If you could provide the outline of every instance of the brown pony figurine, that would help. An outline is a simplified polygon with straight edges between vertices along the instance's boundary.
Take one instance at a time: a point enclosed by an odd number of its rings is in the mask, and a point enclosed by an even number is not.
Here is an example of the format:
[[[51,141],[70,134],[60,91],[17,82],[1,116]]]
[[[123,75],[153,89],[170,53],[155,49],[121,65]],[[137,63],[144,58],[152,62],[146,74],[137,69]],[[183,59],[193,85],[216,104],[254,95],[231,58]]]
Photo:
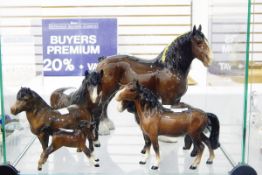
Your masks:
[[[57,131],[61,128],[67,129],[71,129],[75,130],[78,126],[81,120],[85,120],[90,122],[94,120],[91,115],[84,106],[76,105],[72,105],[67,107],[60,110],[55,110],[50,106],[34,91],[28,88],[22,88],[18,91],[15,104],[12,105],[11,109],[11,113],[15,115],[21,112],[25,111],[27,119],[30,125],[31,132],[37,136],[42,146],[43,152],[47,149],[48,145],[49,139],[50,134]],[[92,153],[94,149],[93,144],[93,138],[88,137],[89,144],[89,148]]]
[[[107,129],[113,128],[113,125],[108,118],[106,113],[108,104],[119,88],[121,84],[126,84],[137,79],[139,83],[153,91],[162,102],[165,105],[178,105],[182,96],[187,91],[187,79],[191,64],[194,58],[198,58],[207,67],[211,61],[211,50],[209,47],[207,39],[201,31],[201,25],[198,29],[194,26],[193,30],[186,33],[178,37],[168,46],[153,60],[144,60],[134,57],[126,55],[119,55],[107,57],[106,59],[101,58],[96,70],[99,71],[103,70],[104,74],[101,81],[102,100],[103,104],[101,122],[100,126],[104,126],[104,122],[108,123],[108,128],[99,128],[100,133],[110,134]]]
[[[211,133],[209,133],[213,135],[209,137],[213,138],[212,142],[211,140],[212,148],[218,148],[220,145],[219,140],[217,140],[219,137],[220,125],[218,117],[215,114],[207,112],[206,114],[211,122],[208,123],[213,123],[213,127],[217,128]],[[117,106],[119,112],[124,112],[122,111],[126,110],[131,113],[134,114],[136,123],[139,125],[139,117],[136,111],[135,105],[134,102],[130,101],[121,101]],[[191,139],[190,136],[186,135],[184,139],[184,142],[185,144],[183,148],[185,150],[189,150],[193,144]],[[143,148],[140,152],[145,155],[147,146],[150,141],[147,136],[143,134],[144,139],[145,143]],[[194,147],[190,155],[192,156],[190,157],[194,157],[197,155],[197,151],[195,147]],[[179,106],[184,109],[189,107],[188,105],[184,103],[180,103]],[[207,128],[209,131],[212,126],[209,124]]]
[[[189,135],[192,140],[195,147],[197,151],[197,155],[190,167],[190,169],[196,169],[200,162],[204,149],[204,143],[206,144],[209,150],[209,157],[206,163],[211,165],[215,156],[214,151],[215,147],[212,145],[219,145],[211,142],[218,141],[218,138],[210,138],[213,136],[218,136],[218,134],[212,134],[218,132],[218,127],[212,127],[211,136],[209,139],[203,132],[208,125],[209,119],[205,112],[199,109],[194,108],[188,105],[184,104],[182,105],[188,107],[188,110],[181,112],[174,112],[170,110],[163,107],[159,102],[157,96],[152,93],[152,91],[142,86],[137,82],[131,82],[120,89],[116,96],[116,100],[120,102],[123,101],[130,101],[134,102],[136,111],[139,118],[139,123],[145,137],[147,137],[148,142],[146,142],[146,155],[145,160],[140,161],[140,164],[145,164],[148,158],[151,145],[152,143],[156,156],[156,160],[155,164],[150,169],[158,169],[160,161],[159,147],[158,140],[158,135],[174,136]],[[215,123],[211,123],[212,126],[217,124]],[[212,120],[209,122],[213,122]]]
[[[99,165],[97,162],[100,160],[93,157],[95,156],[91,154],[91,150],[86,146],[86,138],[89,137],[93,137],[94,140],[94,136],[95,122],[91,122],[84,120],[83,120],[79,122],[79,125],[77,129],[76,129],[72,132],[59,130],[59,131],[52,133],[52,142],[50,146],[49,145],[45,151],[41,154],[41,157],[38,163],[38,170],[42,170],[42,166],[47,160],[49,155],[60,148],[64,146],[67,147],[72,147],[81,149],[84,153],[89,159],[90,163],[94,164],[95,167],[99,167]],[[47,127],[44,132],[49,132]],[[51,131],[52,132],[52,128]]]
[[[85,77],[80,87],[76,90],[72,88],[69,87],[56,89],[51,95],[50,98],[50,102],[51,106],[53,109],[57,109],[67,107],[73,104],[75,104],[85,106],[88,111],[90,111],[91,115],[92,115],[96,122],[96,136],[94,142],[94,146],[99,147],[100,143],[98,139],[98,128],[100,120],[101,110],[102,109],[98,106],[102,104],[100,104],[97,92],[100,91],[100,82],[103,75],[103,71],[97,72],[93,72],[89,73],[88,71],[85,71]],[[69,91],[70,93],[68,94],[65,92]]]

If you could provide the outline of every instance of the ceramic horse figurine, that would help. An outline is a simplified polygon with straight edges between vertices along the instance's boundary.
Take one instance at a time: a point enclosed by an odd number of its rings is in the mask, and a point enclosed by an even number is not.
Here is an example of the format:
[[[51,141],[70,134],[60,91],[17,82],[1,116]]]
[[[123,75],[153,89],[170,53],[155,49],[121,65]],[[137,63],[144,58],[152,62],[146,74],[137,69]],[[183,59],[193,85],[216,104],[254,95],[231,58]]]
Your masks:
[[[211,165],[215,156],[214,154],[214,150],[218,144],[213,142],[217,142],[219,138],[210,138],[218,135],[212,133],[218,132],[218,127],[216,127],[217,123],[213,123],[209,119],[205,112],[199,109],[194,108],[188,105],[188,110],[181,112],[174,112],[168,109],[163,107],[158,100],[157,96],[150,90],[142,86],[137,82],[131,82],[120,89],[116,96],[116,101],[130,101],[134,102],[136,111],[138,115],[140,127],[148,141],[147,143],[146,154],[145,160],[140,161],[140,164],[145,164],[147,160],[149,153],[151,145],[152,143],[156,156],[156,160],[155,164],[150,169],[158,169],[160,161],[159,147],[158,140],[158,135],[177,136],[185,135],[185,134],[190,136],[197,151],[197,155],[190,167],[190,169],[196,169],[200,162],[204,149],[204,144],[208,147],[209,151],[209,157],[206,163]],[[212,127],[211,136],[209,139],[203,132],[207,126],[209,121],[213,127]]]
[[[38,137],[42,147],[44,153],[48,146],[50,133],[58,131],[62,128],[67,129],[71,129],[75,130],[78,126],[81,120],[85,120],[89,122],[93,122],[94,120],[91,115],[89,111],[87,111],[86,107],[78,105],[72,105],[67,107],[60,110],[55,110],[50,106],[34,91],[28,88],[22,88],[17,92],[16,102],[11,107],[11,113],[16,115],[24,111],[26,112],[26,116],[28,121],[30,125],[31,132]],[[90,151],[92,152],[94,151],[93,142],[93,138],[88,137]],[[47,128],[49,132],[45,132]]]
[[[72,88],[68,87],[56,89],[51,95],[50,98],[50,102],[51,106],[55,109],[63,108],[73,104],[81,105],[86,107],[96,121],[96,136],[94,142],[94,146],[99,147],[100,143],[98,139],[98,130],[100,119],[101,111],[99,99],[97,99],[97,93],[100,89],[98,88],[100,88],[99,84],[103,75],[103,71],[97,72],[93,72],[89,73],[88,71],[85,71],[85,77],[82,82],[81,86],[76,90]],[[67,94],[67,92],[68,91],[71,93]]]
[[[198,58],[207,67],[211,61],[211,50],[209,47],[207,39],[201,31],[201,25],[198,29],[194,26],[193,30],[186,33],[178,37],[168,46],[153,60],[144,60],[134,57],[126,55],[119,55],[107,57],[106,59],[101,58],[96,70],[99,71],[103,70],[104,74],[101,80],[102,103],[103,101],[101,120],[99,128],[99,133],[109,134],[109,128],[114,128],[112,122],[108,119],[106,111],[107,111],[107,107],[110,101],[114,96],[121,84],[126,84],[136,79],[140,82],[139,83],[152,90],[162,101],[163,105],[179,105],[180,99],[187,89],[187,79],[191,64],[194,58]],[[102,126],[107,126],[109,127],[102,128]],[[107,125],[104,124],[106,121]]]
[[[209,122],[215,124],[214,128],[215,127],[216,129],[211,133],[209,133],[213,135],[209,137],[213,139],[214,139],[212,142],[211,140],[212,148],[218,148],[220,145],[219,140],[215,140],[217,139],[219,138],[220,126],[219,120],[217,116],[215,114],[211,113],[206,113],[206,114],[211,122]],[[118,103],[117,108],[119,112],[124,112],[122,111],[126,110],[131,113],[134,114],[136,123],[139,125],[140,123],[138,114],[136,111],[135,105],[134,102],[130,101],[122,101]],[[185,142],[183,149],[185,150],[189,150],[191,147],[193,143],[190,137],[191,136],[186,135],[184,139],[184,144]],[[145,143],[142,150],[141,151],[142,154],[145,154],[147,146],[150,141],[147,136],[143,134],[144,139]],[[194,147],[190,155],[192,156],[190,157],[194,157],[197,155],[197,151],[195,147]],[[191,107],[184,103],[182,103],[180,101],[180,106],[185,109],[188,108],[190,108]],[[209,123],[208,128],[209,131],[210,129],[211,131],[212,127]]]
[[[92,155],[91,151],[86,145],[86,138],[91,137],[93,140],[95,136],[95,122],[90,123],[86,120],[81,120],[78,124],[80,125],[72,132],[60,130],[53,133],[52,132],[52,128],[46,128],[45,127],[44,132],[51,132],[52,137],[52,141],[51,145],[47,147],[47,148],[41,155],[40,159],[38,163],[38,170],[42,170],[42,166],[47,160],[49,155],[60,148],[64,146],[67,147],[71,147],[81,149],[84,153],[89,159],[92,164],[96,167],[100,167],[98,163],[99,159],[94,158],[94,155]]]

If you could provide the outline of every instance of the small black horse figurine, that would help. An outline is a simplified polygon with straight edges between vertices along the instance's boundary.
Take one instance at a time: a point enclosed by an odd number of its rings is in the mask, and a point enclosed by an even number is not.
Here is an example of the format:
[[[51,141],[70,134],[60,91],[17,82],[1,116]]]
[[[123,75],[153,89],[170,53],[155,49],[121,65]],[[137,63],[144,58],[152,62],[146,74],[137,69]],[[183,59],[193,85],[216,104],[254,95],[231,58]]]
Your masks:
[[[103,71],[97,72],[93,72],[89,73],[88,71],[85,71],[85,77],[81,85],[78,89],[73,92],[69,94],[65,94],[64,92],[69,89],[73,89],[69,87],[56,89],[51,95],[50,98],[50,102],[51,106],[55,109],[66,107],[73,104],[81,105],[86,107],[96,121],[97,126],[96,129],[96,137],[94,143],[95,146],[99,147],[100,143],[98,139],[98,129],[100,121],[101,110],[100,103],[97,92],[100,91],[100,82],[103,75]]]
[[[154,95],[151,90],[140,86],[138,82],[132,82],[128,84],[123,86],[117,94],[116,99],[118,101],[130,101],[134,102],[136,111],[137,115],[138,113],[140,127],[142,130],[144,135],[147,139],[146,146],[146,159],[141,161],[140,160],[140,164],[145,164],[149,154],[151,143],[153,144],[153,147],[156,154],[156,163],[150,168],[154,169],[158,169],[160,161],[159,147],[158,140],[158,135],[176,136],[180,136],[185,134],[189,135],[193,142],[197,150],[197,155],[195,159],[189,169],[196,169],[200,162],[204,149],[204,143],[206,144],[209,150],[209,157],[206,163],[211,165],[215,156],[213,149],[216,149],[212,146],[218,143],[210,143],[218,140],[218,138],[211,138],[211,137],[218,136],[218,134],[211,134],[218,132],[218,128],[214,127],[218,124],[212,122],[214,121],[209,119],[205,112],[199,109],[194,108],[188,105],[184,104],[183,105],[188,107],[188,110],[181,112],[174,112],[168,109],[163,107],[159,102],[157,96]],[[210,138],[206,136],[204,135],[203,131],[207,126],[209,121],[211,122],[212,127]]]
[[[211,52],[207,40],[201,30],[201,25],[198,29],[194,26],[193,30],[182,35],[177,38],[168,46],[153,60],[144,60],[134,57],[126,55],[121,55],[111,56],[105,59],[102,59],[98,65],[96,70],[99,71],[103,70],[104,74],[101,80],[101,87],[103,108],[100,126],[104,126],[103,122],[109,121],[108,124],[108,128],[104,128],[99,127],[100,134],[103,131],[108,134],[107,129],[109,128],[113,128],[113,124],[109,120],[106,113],[107,107],[110,101],[114,96],[121,84],[126,84],[137,79],[139,83],[152,90],[162,101],[163,105],[175,105],[179,104],[180,99],[187,89],[187,79],[191,64],[194,58],[198,58],[207,67],[211,61]]]

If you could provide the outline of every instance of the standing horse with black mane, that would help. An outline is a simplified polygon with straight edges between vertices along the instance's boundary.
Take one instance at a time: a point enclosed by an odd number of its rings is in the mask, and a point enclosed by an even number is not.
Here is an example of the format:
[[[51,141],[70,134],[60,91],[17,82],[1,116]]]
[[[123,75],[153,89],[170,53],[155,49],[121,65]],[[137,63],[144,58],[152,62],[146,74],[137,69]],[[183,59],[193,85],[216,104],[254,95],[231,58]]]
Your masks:
[[[85,71],[85,77],[82,82],[80,87],[76,90],[70,87],[61,88],[57,89],[53,92],[52,93],[50,97],[50,103],[53,109],[57,109],[67,107],[73,104],[81,105],[86,107],[86,109],[91,112],[89,113],[92,115],[96,122],[96,135],[94,143],[95,146],[98,147],[100,146],[100,143],[98,139],[98,129],[100,120],[101,110],[99,99],[97,99],[97,93],[100,89],[99,90],[100,86],[99,86],[101,79],[103,75],[103,71],[97,72],[93,72],[89,73],[88,71]],[[71,91],[67,95],[66,91]]]
[[[198,29],[194,26],[193,30],[182,35],[177,38],[168,46],[153,60],[144,60],[134,57],[126,55],[121,55],[111,56],[105,59],[102,59],[98,65],[96,70],[99,71],[103,70],[104,75],[101,80],[101,89],[103,106],[100,125],[99,132],[103,134],[109,134],[109,129],[114,128],[113,123],[108,119],[106,111],[109,103],[119,88],[121,84],[126,84],[137,79],[140,83],[154,92],[164,105],[175,105],[179,104],[180,99],[187,89],[187,79],[191,64],[194,58],[198,58],[207,67],[211,61],[211,52],[207,40],[201,30],[201,25]],[[105,126],[104,122],[108,123],[107,128],[103,128],[100,126]]]
[[[145,138],[147,138],[146,147],[146,158],[138,163],[145,164],[148,158],[150,151],[151,143],[153,146],[153,148],[156,154],[156,160],[155,164],[150,169],[158,169],[160,161],[160,157],[158,139],[158,135],[176,136],[180,136],[186,134],[190,136],[197,151],[197,155],[190,167],[190,169],[196,169],[200,162],[204,149],[204,144],[208,147],[209,151],[209,157],[206,163],[211,165],[215,156],[214,153],[214,149],[218,148],[219,124],[217,121],[213,120],[203,111],[199,109],[195,108],[183,103],[183,106],[187,106],[187,110],[179,112],[174,112],[169,109],[164,108],[160,103],[154,93],[150,90],[142,86],[136,81],[122,86],[121,90],[119,90],[116,96],[116,100],[120,102],[126,101],[130,101],[134,103],[136,112],[139,119],[139,124]],[[203,132],[207,126],[209,121],[212,127],[209,139]]]

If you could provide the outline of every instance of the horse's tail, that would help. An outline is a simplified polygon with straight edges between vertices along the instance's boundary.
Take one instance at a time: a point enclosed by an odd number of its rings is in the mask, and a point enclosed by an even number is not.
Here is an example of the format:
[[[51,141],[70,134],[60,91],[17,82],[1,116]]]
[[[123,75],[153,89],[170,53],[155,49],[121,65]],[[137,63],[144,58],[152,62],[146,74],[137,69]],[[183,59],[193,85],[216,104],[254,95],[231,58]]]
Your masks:
[[[211,113],[206,113],[209,121],[209,126],[211,127],[209,141],[210,139],[212,149],[217,149],[220,145],[219,140],[220,124],[218,118],[215,114]]]

